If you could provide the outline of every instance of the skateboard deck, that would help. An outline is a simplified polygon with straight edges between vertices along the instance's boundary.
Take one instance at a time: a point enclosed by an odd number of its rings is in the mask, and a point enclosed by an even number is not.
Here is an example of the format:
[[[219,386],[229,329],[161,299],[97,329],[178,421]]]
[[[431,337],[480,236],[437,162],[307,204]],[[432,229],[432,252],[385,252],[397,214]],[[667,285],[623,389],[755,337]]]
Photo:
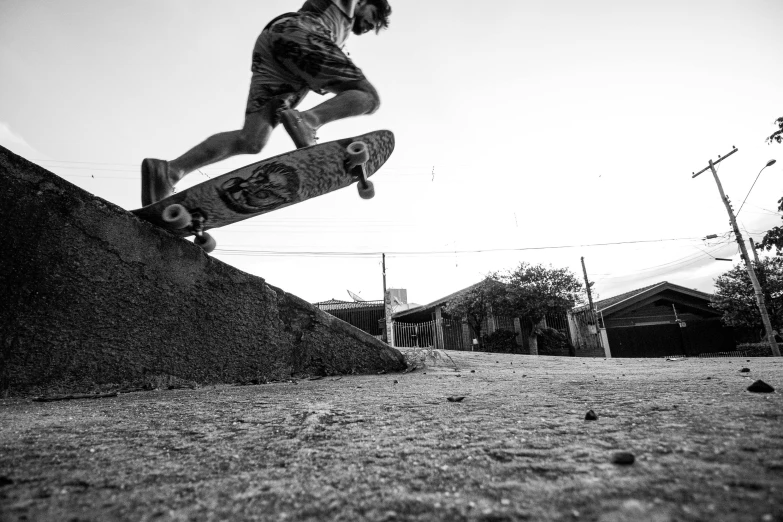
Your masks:
[[[150,205],[131,211],[137,216],[182,237],[197,235],[196,242],[204,246],[205,241],[214,241],[203,231],[221,227],[314,198],[358,182],[359,193],[364,199],[374,196],[374,188],[368,178],[384,164],[394,149],[395,140],[392,131],[380,130],[355,137],[333,141],[295,150],[254,163],[196,185]]]

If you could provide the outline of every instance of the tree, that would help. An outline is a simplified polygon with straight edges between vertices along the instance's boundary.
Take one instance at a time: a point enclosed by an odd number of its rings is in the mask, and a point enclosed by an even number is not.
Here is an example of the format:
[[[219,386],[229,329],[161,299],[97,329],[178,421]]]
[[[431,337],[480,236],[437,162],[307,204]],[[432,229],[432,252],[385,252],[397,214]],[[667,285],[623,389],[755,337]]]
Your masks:
[[[783,117],[776,119],[775,123],[779,128],[779,130],[775,132],[765,140],[770,144],[774,141],[778,143],[783,143]]]
[[[495,305],[496,311],[508,316],[519,317],[526,328],[531,354],[538,355],[538,335],[554,335],[553,329],[542,326],[541,322],[548,314],[565,313],[581,301],[583,286],[579,278],[565,268],[556,269],[539,264],[533,265],[523,262],[515,269],[500,276],[499,280],[507,285],[503,299]]]
[[[759,246],[764,249],[769,250],[775,249],[776,255],[783,255],[783,226],[778,226],[768,230]],[[773,141],[779,143],[783,143],[783,117],[776,119],[775,123],[780,129],[765,139],[770,145]],[[783,198],[778,200],[778,210],[783,212]]]
[[[755,297],[755,293],[747,271],[743,265],[739,264],[716,279],[716,291],[712,298],[711,306],[723,313],[722,321],[727,325],[732,326],[763,330],[762,320]],[[763,258],[760,263],[754,263],[754,267],[757,273],[761,275],[760,280],[766,297],[766,303],[773,329],[779,332],[783,321],[783,257]]]
[[[454,318],[465,318],[468,324],[476,335],[476,339],[481,342],[482,323],[493,313],[493,307],[496,307],[498,302],[502,302],[505,291],[504,286],[494,274],[488,276],[481,282],[469,288],[450,299],[444,307],[444,312]]]

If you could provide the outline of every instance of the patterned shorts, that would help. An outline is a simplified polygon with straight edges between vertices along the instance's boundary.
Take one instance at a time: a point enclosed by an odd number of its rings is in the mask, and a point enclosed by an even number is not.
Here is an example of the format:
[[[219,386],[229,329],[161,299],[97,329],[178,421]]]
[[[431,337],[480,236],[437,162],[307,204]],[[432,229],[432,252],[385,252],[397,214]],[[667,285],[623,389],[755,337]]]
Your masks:
[[[279,123],[279,112],[288,108],[295,108],[310,90],[322,94],[329,91],[330,86],[347,81],[364,80],[364,75],[332,40],[331,33],[316,16],[309,13],[293,13],[273,21],[260,35],[254,47],[252,65],[252,77],[246,110],[248,114],[264,109],[269,103],[273,103],[275,117],[272,125]]]

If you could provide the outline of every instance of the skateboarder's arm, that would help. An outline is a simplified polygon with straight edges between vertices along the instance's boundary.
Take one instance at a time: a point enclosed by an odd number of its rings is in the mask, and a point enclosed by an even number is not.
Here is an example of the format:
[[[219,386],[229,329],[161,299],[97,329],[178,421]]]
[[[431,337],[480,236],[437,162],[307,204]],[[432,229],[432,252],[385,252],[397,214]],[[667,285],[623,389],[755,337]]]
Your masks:
[[[343,13],[350,19],[353,19],[358,1],[359,0],[332,0],[333,3],[338,6]]]
[[[307,0],[299,11],[307,12],[322,13],[333,4],[337,6],[343,14],[345,14],[350,20],[354,17],[356,6],[359,0]]]

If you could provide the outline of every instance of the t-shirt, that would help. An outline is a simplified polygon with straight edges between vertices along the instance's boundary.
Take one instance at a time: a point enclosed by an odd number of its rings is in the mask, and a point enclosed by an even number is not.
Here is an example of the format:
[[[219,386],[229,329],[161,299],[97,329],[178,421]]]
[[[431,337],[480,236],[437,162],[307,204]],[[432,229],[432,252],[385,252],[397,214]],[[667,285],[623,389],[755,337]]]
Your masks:
[[[350,34],[352,28],[356,7],[358,0],[307,0],[301,10],[308,12],[316,13],[326,26],[332,33],[334,43],[338,46],[342,47]]]

